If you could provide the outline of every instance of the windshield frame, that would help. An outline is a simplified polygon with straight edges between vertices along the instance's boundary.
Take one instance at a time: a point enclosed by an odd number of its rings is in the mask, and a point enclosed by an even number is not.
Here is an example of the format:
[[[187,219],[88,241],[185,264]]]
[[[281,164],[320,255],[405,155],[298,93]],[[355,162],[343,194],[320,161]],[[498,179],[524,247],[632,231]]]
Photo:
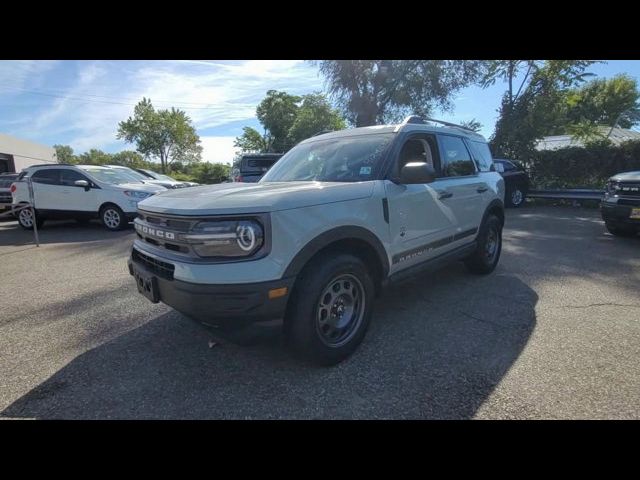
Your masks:
[[[300,143],[283,155],[262,177],[258,183],[281,182],[323,182],[346,183],[354,183],[378,180],[383,179],[389,156],[396,142],[397,136],[397,132],[376,132],[374,133],[361,133],[336,136],[331,136],[328,138],[320,138],[312,140],[308,140]],[[320,179],[298,180],[272,180],[268,179],[270,175],[277,171],[278,166],[286,162],[289,156],[297,150],[314,144],[345,141],[355,139],[365,139],[373,137],[382,137],[389,138],[381,151],[377,160],[373,165],[371,176],[366,179],[350,181],[340,180],[324,180]]]

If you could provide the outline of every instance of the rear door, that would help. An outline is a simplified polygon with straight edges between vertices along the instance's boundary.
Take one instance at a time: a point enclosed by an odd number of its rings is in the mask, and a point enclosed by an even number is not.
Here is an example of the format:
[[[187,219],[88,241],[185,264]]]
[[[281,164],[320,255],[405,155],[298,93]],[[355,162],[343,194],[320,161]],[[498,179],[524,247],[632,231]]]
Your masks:
[[[33,184],[34,197],[35,207],[40,210],[47,210],[54,211],[63,210],[64,201],[62,192],[66,189],[60,184],[60,168],[47,168],[36,170],[31,176]],[[28,189],[27,184],[24,188]]]
[[[441,163],[441,176],[434,184],[442,201],[450,208],[456,219],[456,225],[452,240],[454,245],[466,243],[475,236],[480,225],[484,211],[484,194],[488,191],[488,187],[478,173],[478,170],[462,137],[448,134],[437,134]]]

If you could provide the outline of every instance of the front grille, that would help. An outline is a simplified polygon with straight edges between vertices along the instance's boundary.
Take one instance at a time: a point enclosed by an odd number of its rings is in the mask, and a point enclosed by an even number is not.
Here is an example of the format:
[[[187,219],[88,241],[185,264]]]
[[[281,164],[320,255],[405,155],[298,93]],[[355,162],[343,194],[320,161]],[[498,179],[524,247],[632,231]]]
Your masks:
[[[634,182],[635,183],[621,182],[618,185],[618,189],[615,193],[620,196],[631,197],[640,197],[640,183]]]
[[[618,205],[625,205],[629,206],[640,207],[640,197],[636,199],[628,198],[619,198],[617,202]]]
[[[158,260],[141,252],[134,248],[132,251],[132,260],[144,266],[144,267],[160,277],[169,280],[173,280],[175,266],[169,263]]]
[[[12,196],[10,192],[9,193],[1,192],[0,195],[0,203],[11,203],[12,201]]]
[[[190,220],[181,220],[170,218],[164,217],[138,212],[138,218],[146,222],[151,225],[155,225],[159,226],[164,227],[173,231],[181,232],[185,233],[189,231],[190,227],[194,222]]]

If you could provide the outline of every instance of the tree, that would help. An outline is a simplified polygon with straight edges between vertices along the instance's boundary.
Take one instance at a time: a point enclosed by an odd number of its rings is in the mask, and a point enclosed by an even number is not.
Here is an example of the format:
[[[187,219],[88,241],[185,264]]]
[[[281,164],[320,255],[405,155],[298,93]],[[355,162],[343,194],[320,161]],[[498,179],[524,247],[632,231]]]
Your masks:
[[[243,127],[243,134],[235,139],[234,146],[241,149],[244,152],[251,152],[264,153],[270,151],[272,143],[272,138],[266,134],[263,136],[258,131],[251,127]]]
[[[115,154],[112,154],[111,158],[111,162],[116,165],[120,165],[125,166],[132,168],[146,168],[148,163],[144,159],[140,154],[134,151],[126,150]]]
[[[256,111],[258,119],[264,127],[264,134],[260,134],[257,130],[251,127],[243,127],[243,134],[235,139],[234,146],[245,152],[265,153],[270,152],[285,153],[297,143],[321,131],[344,129],[346,125],[339,112],[332,107],[323,94],[315,93],[302,96],[295,96],[282,92],[270,90],[258,106]]]
[[[226,164],[204,162],[195,166],[193,173],[196,182],[204,184],[214,184],[223,182],[229,179],[231,166]]]
[[[461,122],[461,126],[473,131],[474,132],[479,132],[483,127],[482,123],[477,120],[473,118],[470,120]]]
[[[56,150],[56,156],[58,163],[73,164],[78,164],[77,158],[74,154],[73,148],[67,145],[56,144],[52,147]]]
[[[91,149],[87,152],[82,153],[78,157],[78,163],[85,165],[100,165],[109,164],[112,162],[113,158],[111,154],[102,151],[98,149]]]
[[[640,122],[640,94],[636,80],[628,75],[622,74],[609,79],[595,79],[578,88],[573,89],[568,92],[566,105],[567,109],[567,122],[571,124],[604,125],[612,127],[616,125],[622,128],[630,128]]]
[[[485,87],[500,79],[506,80],[509,86],[503,97],[495,130],[491,140],[494,155],[514,158],[525,162],[534,149],[536,140],[546,135],[550,135],[566,128],[566,118],[564,106],[567,91],[584,81],[590,74],[585,72],[586,68],[594,62],[578,60],[560,60],[538,61],[496,61],[498,66],[490,67],[480,83]],[[526,71],[517,90],[513,83],[517,75],[518,69],[526,65]]]
[[[117,138],[136,145],[137,151],[146,157],[159,158],[162,171],[166,172],[169,165],[175,161],[188,162],[200,162],[202,149],[199,137],[190,119],[185,112],[175,108],[155,111],[150,99],[143,98],[135,107],[133,116],[119,123]]]
[[[451,99],[454,93],[479,79],[484,71],[485,63],[481,61],[443,60],[327,60],[319,62],[320,72],[325,76],[330,94],[333,96],[349,121],[358,127],[399,120],[403,116],[410,113],[427,116],[435,107],[450,111],[453,105]]]
[[[337,110],[333,109],[327,100],[325,96],[320,93],[315,93],[302,96],[302,102],[300,106],[295,119],[288,132],[289,146],[292,146],[303,140],[323,131],[327,131],[340,130],[346,128],[346,123]]]
[[[261,101],[256,110],[256,116],[268,134],[271,138],[271,142],[268,151],[275,152],[283,152],[290,148],[287,140],[289,131],[296,119],[299,107],[298,104],[302,98],[282,91],[268,90],[265,98]]]

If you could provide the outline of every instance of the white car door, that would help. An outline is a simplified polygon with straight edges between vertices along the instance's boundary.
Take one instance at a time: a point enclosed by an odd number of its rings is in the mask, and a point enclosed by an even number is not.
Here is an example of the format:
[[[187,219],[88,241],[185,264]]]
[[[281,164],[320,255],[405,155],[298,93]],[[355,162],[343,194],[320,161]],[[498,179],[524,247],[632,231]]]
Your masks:
[[[456,217],[448,203],[440,197],[435,182],[426,184],[403,185],[390,180],[385,180],[385,188],[388,205],[392,260],[390,273],[394,273],[446,252],[456,225]],[[395,162],[393,176],[397,176],[402,166],[410,161],[425,161],[434,165],[434,153],[437,147],[433,135],[417,134],[406,139]]]
[[[61,192],[61,202],[63,209],[68,211],[89,212],[98,212],[98,190],[95,184],[89,178],[75,170],[69,169],[61,169],[61,177],[60,184],[64,187]],[[84,180],[88,182],[89,188],[74,185],[76,180]]]
[[[34,198],[35,206],[38,210],[51,211],[63,210],[63,196],[62,192],[65,188],[60,183],[60,168],[37,169],[31,176],[33,184]],[[29,188],[25,184],[25,189]]]

